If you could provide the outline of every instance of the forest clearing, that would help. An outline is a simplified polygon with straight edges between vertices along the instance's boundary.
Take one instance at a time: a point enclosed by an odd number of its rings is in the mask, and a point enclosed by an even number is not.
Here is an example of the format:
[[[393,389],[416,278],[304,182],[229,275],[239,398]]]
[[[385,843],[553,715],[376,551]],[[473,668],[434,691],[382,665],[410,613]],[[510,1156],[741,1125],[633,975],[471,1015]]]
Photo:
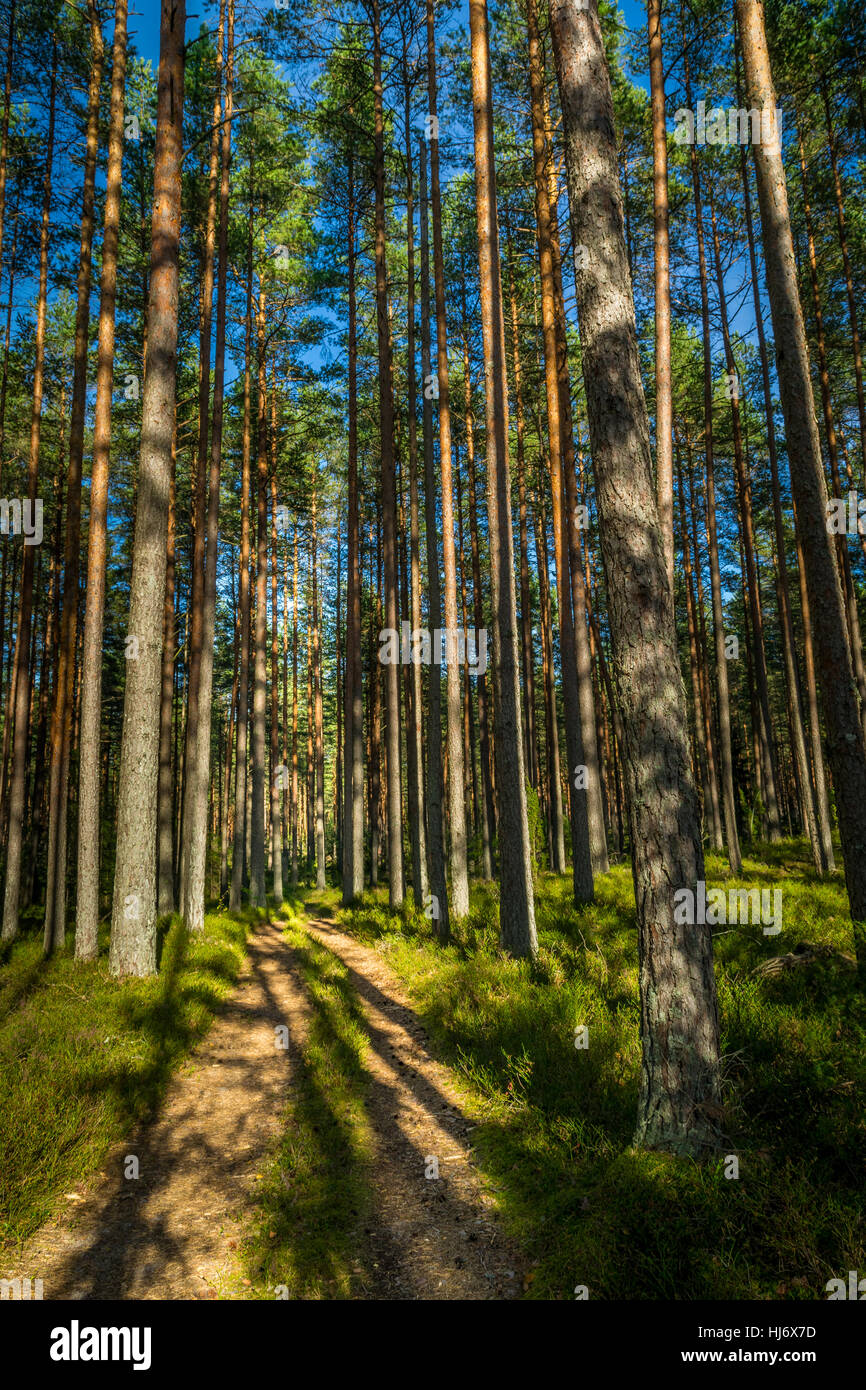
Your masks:
[[[713,1307],[716,1329],[766,1304],[866,1298],[866,664],[866,411],[861,340],[866,266],[866,17],[856,0],[579,0],[207,0],[194,15],[183,0],[0,0],[0,796],[0,1300],[29,1302],[650,1301]],[[52,1344],[51,1361],[120,1358],[77,1322]],[[694,1343],[694,1318],[669,1334],[671,1355]]]

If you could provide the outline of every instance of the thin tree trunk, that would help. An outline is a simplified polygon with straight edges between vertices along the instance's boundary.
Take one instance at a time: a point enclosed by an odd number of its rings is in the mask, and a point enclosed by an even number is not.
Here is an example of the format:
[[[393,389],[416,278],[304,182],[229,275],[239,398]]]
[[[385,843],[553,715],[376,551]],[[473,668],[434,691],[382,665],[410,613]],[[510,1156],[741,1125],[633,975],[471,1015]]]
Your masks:
[[[241,644],[235,772],[235,833],[233,846],[230,909],[238,912],[241,908],[246,847],[247,757],[249,718],[250,596],[250,483],[251,461],[251,385],[253,238],[253,172],[250,168],[250,176],[244,364],[241,498],[241,534],[239,588],[239,606],[241,630]]]
[[[764,406],[771,477],[778,574],[778,599],[782,642],[791,719],[792,745],[801,792],[804,818],[816,868],[820,874],[828,869],[832,856],[829,827],[820,824],[805,739],[791,607],[784,524],[783,520],[769,364],[758,281],[758,274],[746,150],[744,145],[740,150],[741,172],[755,316],[761,365]]]
[[[483,626],[483,602],[478,529],[474,426],[465,279],[465,270],[461,280],[461,289],[464,384],[466,403],[465,421],[467,444],[470,542],[473,578],[473,611],[476,630]],[[495,829],[495,815],[490,734],[489,685],[486,673],[478,675],[478,689],[481,772],[483,792],[482,803],[482,871],[484,878],[491,879],[493,874],[493,841]],[[521,449],[522,402],[518,383],[517,391],[518,449]]]
[[[762,762],[766,805],[770,840],[777,843],[781,837],[777,792],[778,772],[774,750],[762,610],[755,557],[756,552],[751,490],[743,444],[739,398],[739,378],[729,331],[726,296],[721,262],[720,243],[713,194],[710,188],[710,210],[720,316],[729,384],[735,467],[746,575],[746,599],[751,620],[753,656],[758,715],[758,730]]]
[[[856,388],[861,449],[861,475],[866,488],[866,397],[864,393],[862,355],[853,277],[848,242],[843,195],[831,109],[828,85],[823,75],[820,83],[826,121],[828,145],[833,181],[839,243],[842,255],[852,346],[852,358]]]
[[[375,231],[375,268],[379,382],[379,403],[383,548],[385,600],[385,627],[397,634],[399,605],[397,561],[396,481],[394,451],[394,411],[388,301],[388,277],[386,255],[384,122],[383,106],[381,17],[379,0],[372,1],[373,46]],[[389,906],[393,912],[403,903],[402,832],[402,795],[400,757],[400,685],[398,664],[393,660],[385,663],[387,818],[388,842]]]
[[[157,909],[159,916],[175,911],[174,882],[172,731],[175,659],[176,647],[175,616],[176,516],[176,484],[175,480],[177,431],[175,427],[172,449],[172,460],[168,515],[166,578],[163,617],[163,638],[158,789],[158,817],[157,846],[158,864]]]
[[[802,540],[808,590],[820,616],[815,631],[823,703],[857,957],[861,974],[866,973],[866,750],[847,638],[843,600],[831,538],[826,525],[828,499],[816,422],[804,322],[798,292],[784,168],[775,120],[776,103],[760,0],[736,0],[742,46],[747,100],[772,122],[772,138],[753,146],[780,388],[796,513]]]
[[[51,726],[51,757],[49,791],[49,820],[45,902],[44,947],[46,955],[64,943],[66,918],[67,824],[69,749],[71,733],[71,705],[79,603],[81,484],[87,381],[95,183],[99,133],[99,106],[104,57],[104,43],[94,0],[88,0],[91,40],[91,68],[89,84],[76,315],[72,399],[70,425],[63,602],[59,636],[59,659]],[[5,185],[5,156],[3,178]]]
[[[281,791],[283,778],[278,774],[279,754],[279,705],[278,574],[276,464],[276,427],[275,410],[276,388],[272,386],[272,462],[271,485],[272,514],[271,529],[272,566],[271,573],[271,601],[272,623],[271,648],[271,726],[270,737],[271,819],[271,849],[274,899],[278,905],[283,902],[283,836]]]
[[[342,902],[348,906],[362,895],[364,883],[364,740],[361,641],[361,581],[358,479],[357,392],[356,220],[354,167],[353,156],[350,151],[348,169],[348,354],[348,443],[347,574],[346,697],[345,810],[343,880]]]
[[[437,358],[439,453],[442,505],[441,529],[444,578],[444,610],[446,635],[446,721],[448,780],[448,813],[450,840],[451,911],[457,920],[469,912],[461,698],[456,631],[458,625],[451,440],[451,422],[439,164],[439,153],[433,0],[426,0],[428,84],[428,108],[431,119],[430,158]]]
[[[267,562],[268,532],[267,521],[268,449],[265,328],[266,298],[264,289],[260,287],[257,320],[258,344],[258,385],[256,499],[256,581],[252,731],[252,805],[249,903],[252,907],[266,906],[265,857],[266,853],[265,802],[266,713],[267,697]]]
[[[404,33],[403,56],[407,217],[407,405],[409,437],[409,550],[411,625],[413,631],[421,630],[422,616],[416,400],[415,255],[415,239],[411,99],[406,40]],[[413,660],[409,672],[411,687],[410,717],[407,739],[413,893],[416,909],[424,909],[429,891],[425,818],[422,719],[423,690],[421,664]]]
[[[232,560],[232,612],[236,615],[234,627],[232,684],[228,707],[225,737],[225,765],[221,791],[220,862],[220,873],[219,892],[221,905],[226,901],[228,890],[228,850],[230,807],[230,793],[235,710],[237,701],[240,627],[235,595],[234,564]]]
[[[539,262],[553,529],[568,770],[574,904],[591,902],[594,895],[592,861],[589,836],[588,783],[585,778],[584,741],[578,692],[574,626],[576,617],[582,622],[582,614],[573,614],[570,581],[569,520],[563,465],[563,433],[555,311],[554,269],[551,242],[551,212],[548,185],[543,106],[543,75],[535,0],[528,0],[529,66],[537,238]],[[565,863],[555,865],[558,872],[564,871]]]
[[[655,331],[655,388],[657,496],[669,587],[674,593],[673,461],[672,429],[671,327],[669,217],[667,164],[667,141],[662,34],[662,0],[648,0],[647,12],[652,127],[653,173]]]
[[[706,474],[706,503],[715,654],[722,785],[722,804],[729,863],[734,875],[741,873],[742,865],[736,817],[736,800],[734,791],[729,692],[717,533],[713,439],[713,394],[708,285],[699,166],[695,145],[690,145],[690,160],[694,196],[700,282],[703,344],[705,466]],[[692,106],[690,76],[687,56],[684,61],[686,104]]]
[[[297,613],[298,591],[298,549],[297,522],[293,530],[293,576],[292,609],[293,628],[292,637],[292,742],[291,765],[291,884],[293,889],[298,886],[298,832],[299,810],[298,769],[298,622]]]
[[[427,778],[426,791],[428,863],[433,931],[443,944],[448,941],[450,932],[447,891],[443,826],[443,782],[441,728],[441,667],[434,663],[429,666],[427,741]],[[428,621],[432,630],[438,628],[441,621],[441,601],[433,432],[433,410],[431,397],[426,390],[423,394],[422,409],[426,549],[427,553]],[[420,205],[422,377],[426,383],[431,377],[431,361],[429,248],[426,145],[422,137],[419,150]]]
[[[18,934],[22,868],[22,851],[29,735],[30,655],[33,607],[34,547],[24,539],[17,644],[13,679],[14,690],[13,703],[12,764],[8,806],[8,834],[6,848],[6,877],[1,940],[13,940]],[[52,60],[40,237],[34,365],[27,478],[30,515],[34,516],[38,487],[47,305],[48,253],[55,126],[57,78],[57,36],[52,34]]]
[[[226,237],[222,223],[227,219],[231,121],[230,69],[227,75],[225,122],[221,122],[225,0],[220,0],[217,36],[216,67],[208,180],[208,198],[203,253],[201,302],[198,460],[195,495],[195,532],[192,562],[189,700],[186,734],[183,866],[181,877],[184,917],[189,931],[201,930],[204,925],[211,745],[213,646],[221,442],[209,449],[209,400],[215,248],[217,241],[217,199],[219,190],[219,275],[222,281],[222,344],[217,326],[217,375],[220,371],[219,356],[225,352],[225,279]],[[223,384],[215,378],[213,436],[221,435],[222,421],[216,422],[217,395]],[[231,66],[232,19],[229,15],[225,62]],[[207,591],[211,571],[213,598]]]
[[[485,375],[489,544],[493,606],[493,672],[496,776],[500,877],[500,943],[511,955],[535,957],[537,946],[522,737],[508,439],[508,406],[493,134],[492,90],[486,0],[469,0],[476,195],[476,209]]]

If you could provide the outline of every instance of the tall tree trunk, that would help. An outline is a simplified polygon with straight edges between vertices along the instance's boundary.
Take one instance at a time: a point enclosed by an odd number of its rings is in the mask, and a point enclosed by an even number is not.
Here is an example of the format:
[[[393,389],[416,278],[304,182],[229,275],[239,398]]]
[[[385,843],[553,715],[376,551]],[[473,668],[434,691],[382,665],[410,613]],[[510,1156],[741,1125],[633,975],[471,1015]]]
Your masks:
[[[521,720],[508,441],[508,407],[498,226],[488,23],[486,0],[469,0],[478,250],[485,373],[488,514],[493,618],[493,669],[496,777],[500,874],[500,942],[511,955],[535,957],[537,948]]]
[[[548,824],[550,844],[550,868],[557,873],[564,872],[563,821],[557,707],[551,628],[551,613],[548,565],[547,530],[540,479],[539,479],[534,516],[534,533],[540,596],[542,651],[542,679],[545,712],[548,792]]]
[[[643,392],[622,215],[611,90],[596,2],[581,10],[578,0],[551,0],[551,24],[561,102],[573,244],[587,252],[575,258],[576,289],[591,442],[620,714],[623,723],[639,945],[642,1049],[642,1076],[636,1142],[693,1153],[714,1137],[711,1109],[719,1099],[719,1031],[710,930],[705,924],[685,928],[675,919],[677,889],[696,891],[704,870],[697,797],[691,774],[685,696],[677,653],[673,608],[652,474],[648,417]]]
[[[232,557],[232,611],[235,615],[233,650],[233,668],[231,692],[228,705],[224,751],[225,763],[221,794],[220,859],[220,870],[219,893],[221,906],[226,900],[228,891],[228,851],[230,808],[230,793],[235,709],[237,705],[240,626],[235,596],[234,562]]]
[[[838,443],[829,376],[823,312],[818,279],[817,261],[802,136],[798,127],[798,140],[805,226],[818,358],[818,364],[825,432],[834,495],[839,499],[842,495],[838,455]],[[860,695],[861,715],[866,729],[866,669],[864,665],[857,598],[852,578],[847,538],[843,533],[836,536],[836,549],[847,619],[848,633],[855,675]]]
[[[311,577],[312,585],[312,662],[314,709],[314,734],[315,738],[313,784],[315,808],[315,845],[316,887],[322,889],[326,887],[325,864],[324,760],[322,681],[322,652],[320,626],[318,571],[317,489],[318,478],[314,477],[312,499]]]
[[[672,429],[671,324],[668,178],[667,173],[667,144],[662,33],[662,0],[647,0],[647,15],[652,125],[654,249],[656,468],[658,506],[665,554],[666,572],[672,595],[674,591],[673,466]]]
[[[441,667],[434,663],[429,666],[427,742],[427,781],[426,792],[428,861],[433,931],[444,945],[449,939],[449,921],[443,826],[443,782],[441,728]],[[441,623],[441,600],[434,458],[432,397],[424,390],[422,405],[424,467],[425,525],[428,576],[428,623],[433,630]],[[430,294],[426,143],[422,137],[419,149],[420,209],[422,377],[426,383],[431,377]],[[371,820],[375,813],[371,803]]]
[[[777,793],[778,771],[774,750],[762,609],[757,574],[755,536],[750,484],[743,444],[739,398],[739,377],[729,331],[726,296],[721,261],[720,244],[714,198],[710,188],[710,208],[719,308],[729,385],[735,466],[746,574],[746,599],[750,616],[758,714],[758,729],[770,840],[777,843],[781,836]]]
[[[101,267],[96,396],[93,431],[84,627],[82,649],[79,730],[77,903],[75,945],[75,959],[87,960],[96,958],[99,908],[100,830],[100,762],[101,694],[107,542],[107,514],[115,325],[115,307],[124,126],[124,104],[127,46],[127,0],[116,0],[112,49],[112,74]]]
[[[271,544],[272,554],[271,587],[272,632],[271,637],[271,720],[270,743],[271,849],[274,899],[278,905],[283,902],[283,863],[282,776],[278,775],[279,753],[279,719],[278,698],[279,688],[278,575],[276,462],[276,432],[275,407],[276,389],[274,384],[272,391],[272,457],[271,492],[272,505]]]
[[[166,576],[163,615],[163,633],[158,790],[157,856],[158,862],[157,909],[159,916],[175,911],[174,879],[172,733],[176,641],[175,610],[176,534],[176,450],[177,430],[175,425],[173,440],[167,542]]]
[[[235,790],[235,832],[233,848],[230,905],[232,911],[240,911],[246,852],[247,756],[249,720],[250,594],[250,486],[251,462],[251,364],[252,340],[253,212],[253,172],[251,166],[250,173],[244,365],[241,494],[241,531],[239,593],[241,644],[236,745]]]
[[[709,555],[717,686],[717,696],[722,784],[722,805],[728,856],[731,870],[735,875],[741,873],[742,865],[736,816],[736,800],[734,791],[729,692],[717,531],[713,438],[713,390],[708,285],[699,166],[696,147],[690,145],[690,160],[694,197],[701,297],[704,381],[704,430],[707,524],[709,535]],[[684,73],[686,104],[692,106],[691,88],[688,59],[684,57]],[[681,7],[681,28],[684,29]]]
[[[379,0],[372,0],[374,119],[375,243],[375,277],[379,375],[379,404],[383,549],[385,598],[385,627],[397,634],[399,605],[397,561],[396,481],[394,451],[394,414],[391,349],[389,332],[388,283],[386,252],[384,123],[382,76],[382,38]],[[399,669],[396,661],[388,661],[385,672],[387,816],[389,884],[389,905],[392,910],[399,908],[403,900],[402,832],[402,795],[400,757],[400,693]]]
[[[148,322],[148,351],[143,392],[141,438],[128,634],[138,640],[138,658],[127,663],[117,809],[117,843],[109,968],[114,975],[150,975],[156,970],[156,832],[163,611],[172,438],[176,396],[176,364],[178,317],[178,266],[180,242],[185,0],[162,0]]]
[[[252,725],[252,805],[249,903],[253,907],[266,906],[265,859],[265,782],[267,671],[266,639],[267,635],[267,562],[268,532],[267,523],[268,449],[265,324],[266,298],[264,289],[260,287],[257,320],[258,344],[258,384],[256,502],[257,521],[256,536],[256,591],[254,637],[254,669]]]
[[[512,340],[515,388],[520,576],[521,655],[524,693],[525,721],[524,725],[527,774],[532,788],[538,789],[538,765],[535,720],[534,660],[532,632],[532,611],[529,578],[527,515],[526,502],[525,427],[522,391],[522,370],[519,346],[519,324],[511,256],[509,257],[511,313],[512,319]],[[468,338],[464,338],[464,360],[468,376]]]
[[[58,669],[51,726],[51,758],[49,788],[49,816],[44,933],[45,954],[64,944],[66,916],[68,778],[71,730],[71,708],[78,621],[80,549],[81,485],[87,382],[94,209],[95,177],[99,137],[99,105],[104,59],[104,44],[94,0],[88,2],[91,37],[91,70],[89,83],[76,314],[72,400],[71,404],[64,569],[63,607],[60,624]]]
[[[409,550],[411,625],[414,632],[421,629],[422,618],[416,400],[415,255],[415,238],[411,98],[406,39],[404,33],[403,56],[407,218],[407,403],[409,438]],[[424,795],[422,670],[420,662],[413,661],[408,672],[411,685],[410,725],[407,731],[407,761],[410,780],[409,795],[413,893],[416,909],[423,909],[429,893]]]
[[[483,624],[483,603],[478,528],[474,424],[465,277],[465,269],[461,279],[461,290],[464,385],[466,404],[465,420],[467,447],[470,540],[473,578],[473,610],[475,627],[479,630]],[[489,702],[488,698],[489,686],[486,673],[478,675],[478,690],[481,772],[483,792],[482,801],[482,871],[484,878],[491,879],[493,874],[493,841],[495,829],[495,812],[492,774]],[[518,449],[521,442],[522,403],[518,384]]]
[[[233,6],[230,0],[224,56],[225,0],[220,0],[208,183],[208,196],[202,271],[202,308],[200,341],[199,426],[195,505],[196,517],[191,598],[193,609],[190,639],[190,696],[186,735],[186,773],[182,886],[184,917],[190,931],[202,930],[204,924],[211,747],[213,658],[224,367],[227,228],[232,109],[231,78],[233,35]],[[217,330],[212,439],[209,451],[209,398],[215,246],[219,240]],[[223,68],[226,72],[225,117],[221,121]],[[216,214],[219,191],[219,222]]]
[[[458,624],[451,439],[450,384],[449,379],[439,163],[439,150],[433,0],[426,0],[428,93],[431,134],[430,142],[431,194],[436,324],[440,478],[442,494],[442,544],[444,579],[444,607],[446,635],[446,715],[451,888],[451,911],[456,919],[466,916],[469,907],[460,678],[456,635]]]
[[[769,363],[760,297],[746,148],[741,146],[740,156],[747,238],[749,249],[755,316],[758,337],[773,504],[774,525],[777,555],[779,616],[791,717],[793,751],[801,790],[805,823],[816,868],[820,874],[828,869],[832,855],[829,825],[821,825],[809,765],[804,732],[791,604],[776,443],[774,414],[770,381]]]
[[[26,780],[29,737],[30,655],[33,609],[34,547],[24,539],[17,644],[13,679],[13,705],[12,764],[8,806],[8,834],[6,848],[6,877],[1,940],[12,940],[18,935],[22,866],[22,850],[26,792]],[[48,255],[57,86],[57,36],[52,34],[52,59],[40,236],[35,347],[27,479],[30,516],[34,516],[38,485],[46,327]]]
[[[708,656],[705,614],[706,608],[701,565],[702,551],[698,543],[697,514],[695,499],[693,454],[689,429],[687,423],[684,431],[687,457],[691,531],[691,544],[693,553],[697,603],[699,674],[701,682],[704,726],[708,759],[708,771],[713,812],[713,847],[720,852],[725,848],[722,825],[723,817],[718,779],[715,730]]]
[[[2,258],[5,224],[5,209],[8,166],[8,141],[11,100],[11,94],[14,59],[15,25],[17,6],[17,0],[10,1],[4,84],[3,109],[2,121],[0,125],[0,265],[2,265]]]
[[[563,469],[563,434],[555,314],[554,270],[551,242],[551,208],[549,199],[543,105],[544,78],[535,0],[528,0],[529,69],[537,236],[541,290],[541,303],[555,560],[568,769],[572,862],[573,895],[576,905],[593,901],[593,874],[589,835],[588,784],[585,778],[584,742],[578,691],[574,620],[582,621],[582,614],[573,614],[570,581],[569,518]],[[563,872],[565,863],[555,866]]]
[[[737,0],[747,99],[772,125],[772,138],[753,146],[781,397],[796,513],[802,541],[808,590],[821,618],[814,628],[822,694],[857,957],[861,974],[866,973],[866,750],[848,644],[842,594],[827,521],[827,491],[820,451],[803,317],[798,292],[785,174],[775,119],[776,99],[769,59],[761,0]]]
[[[558,219],[558,181],[553,159],[548,158],[551,251],[554,294],[554,320],[556,339],[562,462],[564,480],[568,562],[566,569],[570,573],[578,695],[585,767],[590,850],[593,874],[606,873],[609,867],[592,679],[592,663],[586,618],[587,608],[583,569],[583,546],[578,505],[575,433],[580,427],[573,417]],[[547,90],[544,86],[545,129],[548,133],[548,151],[552,147]]]
[[[362,895],[364,882],[364,824],[363,705],[361,639],[361,584],[357,420],[357,391],[356,218],[354,162],[350,151],[348,169],[348,331],[349,335],[348,392],[349,435],[348,440],[347,583],[346,686],[345,821],[344,831],[343,904],[349,905]]]
[[[800,528],[795,525],[797,555],[797,564],[803,632],[804,669],[808,710],[812,768],[823,838],[828,859],[828,868],[832,873],[836,868],[832,841],[830,812],[819,711],[818,690],[811,609],[805,575],[805,565]]]
[[[837,149],[832,117],[829,88],[826,79],[822,74],[820,86],[826,121],[828,146],[832,173],[839,243],[842,255],[852,346],[852,360],[855,379],[861,447],[861,475],[866,488],[866,397],[864,393],[862,355],[853,277],[848,242],[843,193],[839,169]]]
[[[298,767],[298,619],[297,614],[298,592],[298,538],[296,521],[293,531],[292,650],[292,730],[291,795],[291,887],[296,889],[298,882],[298,834],[299,812]]]

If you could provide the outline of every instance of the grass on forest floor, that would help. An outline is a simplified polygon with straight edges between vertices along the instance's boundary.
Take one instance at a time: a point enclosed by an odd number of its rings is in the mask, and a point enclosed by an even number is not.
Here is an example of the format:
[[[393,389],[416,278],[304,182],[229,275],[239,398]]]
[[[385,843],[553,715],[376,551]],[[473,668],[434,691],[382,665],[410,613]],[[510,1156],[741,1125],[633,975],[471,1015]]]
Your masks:
[[[50,1216],[58,1198],[97,1171],[106,1151],[136,1123],[154,1113],[172,1073],[208,1029],[221,1002],[231,991],[242,963],[248,929],[256,914],[248,911],[237,915],[206,915],[204,932],[190,937],[179,918],[164,919],[159,926],[159,975],[150,979],[119,982],[108,974],[108,922],[101,927],[98,960],[87,964],[74,962],[72,934],[66,946],[47,961],[43,960],[41,922],[37,922],[8,948],[0,974],[0,1249],[22,1243]]]
[[[803,844],[789,841],[745,860],[742,879],[730,878],[724,859],[708,857],[707,884],[783,889],[783,931],[766,938],[759,924],[717,928],[714,942],[724,1058],[724,1148],[703,1163],[633,1148],[640,1064],[637,952],[631,871],[620,864],[598,881],[595,904],[576,911],[567,878],[543,874],[537,882],[538,961],[511,961],[498,949],[496,884],[473,886],[470,913],[444,951],[431,940],[429,921],[409,905],[399,917],[389,914],[385,893],[368,894],[359,907],[340,916],[345,928],[379,949],[406,985],[439,1050],[460,1078],[468,1112],[480,1126],[472,1135],[478,1163],[495,1189],[507,1223],[535,1264],[528,1297],[573,1298],[578,1284],[587,1286],[590,1299],[824,1298],[827,1279],[866,1269],[864,1202],[866,1007],[854,970],[836,956],[771,977],[751,973],[762,960],[791,951],[803,940],[852,953],[851,925],[841,873],[828,882],[816,879]],[[739,1157],[739,1178],[725,1177],[727,1153]],[[589,1048],[574,1048],[576,1026],[589,1029]]]
[[[243,1296],[272,1300],[282,1285],[289,1299],[343,1299],[356,1297],[366,1271],[363,1229],[373,1201],[368,1172],[372,1154],[364,1103],[370,1079],[364,1061],[370,1044],[362,1008],[343,962],[302,928],[294,908],[274,911],[275,920],[288,917],[284,931],[311,1011],[304,1045],[291,1042],[293,1065],[291,1099],[278,1150],[265,1167],[257,1191],[258,1210],[251,1235],[244,1243],[244,1262],[251,1284]],[[332,890],[305,892],[305,902],[327,904],[337,896]]]

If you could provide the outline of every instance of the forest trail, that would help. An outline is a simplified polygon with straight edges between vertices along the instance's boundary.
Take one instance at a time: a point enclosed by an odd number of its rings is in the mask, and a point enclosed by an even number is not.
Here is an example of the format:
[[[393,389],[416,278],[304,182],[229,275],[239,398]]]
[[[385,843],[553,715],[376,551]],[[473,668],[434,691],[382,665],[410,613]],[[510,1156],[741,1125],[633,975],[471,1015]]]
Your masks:
[[[523,1258],[499,1228],[491,1195],[485,1191],[472,1161],[469,1127],[447,1069],[432,1057],[426,1033],[395,976],[378,953],[337,929],[316,903],[309,903],[306,930],[343,961],[363,1008],[370,1045],[364,1064],[371,1079],[367,1108],[375,1149],[371,1172],[377,1219],[366,1237],[376,1280],[365,1296],[374,1299],[509,1299],[522,1294]],[[439,1179],[425,1178],[428,1157],[438,1158]]]
[[[253,1296],[240,1253],[256,1209],[256,1182],[285,1125],[292,1126],[292,1071],[303,1051],[311,1006],[280,922],[260,922],[250,934],[247,959],[237,987],[210,1032],[171,1081],[157,1115],[112,1149],[99,1172],[65,1197],[68,1210],[36,1232],[5,1277],[42,1278],[45,1299],[198,1299]],[[446,1069],[431,1058],[424,1031],[389,969],[377,954],[336,929],[316,903],[307,906],[321,915],[304,923],[304,929],[344,961],[363,1008],[369,1040],[365,1064],[370,1080],[366,1110],[374,1149],[368,1180],[372,1189],[372,1209],[358,1229],[359,1299],[494,1299],[518,1297],[522,1288],[520,1258],[498,1229],[489,1196],[471,1162],[467,1123]],[[275,1046],[275,1026],[289,1026],[289,1050]],[[137,1156],[140,1175],[136,1180],[123,1175],[128,1154]],[[439,1158],[439,1180],[424,1177],[428,1155]]]

